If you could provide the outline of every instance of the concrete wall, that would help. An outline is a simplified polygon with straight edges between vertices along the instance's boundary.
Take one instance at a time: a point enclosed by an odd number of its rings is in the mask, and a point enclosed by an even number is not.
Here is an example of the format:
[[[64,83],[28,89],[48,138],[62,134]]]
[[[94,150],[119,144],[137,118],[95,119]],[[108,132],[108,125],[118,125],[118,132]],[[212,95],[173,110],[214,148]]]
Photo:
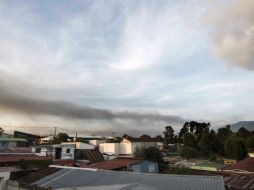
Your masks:
[[[7,180],[9,180],[10,176],[10,172],[0,172],[0,190],[2,190],[6,189],[7,184]]]
[[[28,188],[26,188],[20,187],[19,183],[15,181],[9,180],[8,180],[6,184],[6,185],[5,189],[0,189],[1,190],[28,190]]]

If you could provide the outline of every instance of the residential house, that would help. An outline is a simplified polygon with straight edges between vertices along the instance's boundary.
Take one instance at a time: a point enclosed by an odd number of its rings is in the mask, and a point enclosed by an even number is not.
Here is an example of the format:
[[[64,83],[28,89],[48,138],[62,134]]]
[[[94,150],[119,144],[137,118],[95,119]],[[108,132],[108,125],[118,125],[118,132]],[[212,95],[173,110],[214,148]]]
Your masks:
[[[53,141],[54,137],[53,135],[48,135],[50,136],[43,137],[39,139],[39,144],[49,144]]]
[[[140,173],[159,173],[158,164],[157,162],[154,162],[142,159],[132,158],[121,157],[111,160],[109,160],[89,165],[86,167],[93,168],[104,170],[109,170],[128,171]]]
[[[147,139],[141,138],[137,138],[130,137],[126,138],[122,138],[124,139],[119,143],[105,143],[99,144],[99,149],[101,153],[109,155],[122,156],[120,155],[126,156],[133,157],[137,149],[152,147],[157,147],[159,146],[156,138],[145,138]]]
[[[112,190],[129,189],[138,190],[136,189],[149,190],[169,190],[167,189],[182,190],[225,190],[223,178],[220,176],[205,176],[171,175],[165,175],[157,174],[157,175],[146,173],[121,172],[117,171],[99,170],[100,171],[84,168],[63,167],[59,166],[52,166],[60,169],[46,176],[41,173],[41,175],[33,174],[26,178],[28,182],[24,180],[19,183],[28,183],[32,186],[42,187],[47,188],[52,188],[56,190],[65,189],[89,190],[108,189]],[[40,176],[40,179],[37,178]]]
[[[41,138],[43,137],[38,135],[22,132],[18,131],[14,131],[14,133],[13,137],[16,138],[22,138],[27,140],[26,145],[27,146],[32,146],[37,145],[40,139]]]
[[[222,175],[223,173],[226,189],[231,190],[253,190],[254,188],[254,158],[247,158],[245,159],[240,161],[234,164],[222,168]]]
[[[26,145],[27,141],[26,139],[22,138],[12,138],[0,137],[0,150],[3,151],[8,148],[15,147],[22,147]]]
[[[98,150],[94,151],[91,151],[95,149],[95,146],[88,144],[80,142],[64,142],[64,143],[53,145],[53,156],[54,164],[59,165],[63,165],[74,166],[72,165],[81,166],[86,165],[90,163],[95,163],[99,161],[103,161],[104,160],[102,155]]]
[[[38,145],[36,146],[32,146],[32,152],[37,155],[40,156],[53,156],[53,145]]]
[[[236,174],[243,174],[254,175],[254,158],[247,158],[245,159],[240,161],[234,164],[224,167],[222,170],[223,173]]]

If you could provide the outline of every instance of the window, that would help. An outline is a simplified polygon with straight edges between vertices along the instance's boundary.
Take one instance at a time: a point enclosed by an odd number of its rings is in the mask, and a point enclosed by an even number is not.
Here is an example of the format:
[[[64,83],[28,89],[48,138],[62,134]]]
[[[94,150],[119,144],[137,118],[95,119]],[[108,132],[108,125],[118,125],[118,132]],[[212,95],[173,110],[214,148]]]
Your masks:
[[[149,165],[149,172],[155,172],[155,164],[151,163]]]
[[[141,171],[141,170],[140,166],[132,166],[133,172],[140,173]]]
[[[70,153],[70,148],[67,148],[66,151],[66,153]]]
[[[41,153],[41,148],[36,148],[35,151],[35,153]]]

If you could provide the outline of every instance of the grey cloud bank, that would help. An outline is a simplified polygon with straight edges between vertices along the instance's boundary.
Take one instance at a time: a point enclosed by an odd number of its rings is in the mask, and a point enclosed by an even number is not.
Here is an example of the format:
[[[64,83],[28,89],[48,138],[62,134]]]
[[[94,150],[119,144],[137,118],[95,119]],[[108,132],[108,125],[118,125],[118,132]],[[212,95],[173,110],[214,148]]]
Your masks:
[[[116,119],[142,121],[140,120],[160,121],[164,121],[170,123],[182,123],[185,121],[181,117],[166,115],[162,115],[158,113],[141,113],[126,111],[114,111],[103,109],[99,109],[88,107],[83,106],[79,106],[73,103],[64,101],[52,100],[40,97],[34,97],[27,95],[25,91],[19,91],[17,87],[27,87],[24,83],[17,84],[12,78],[6,79],[10,77],[2,72],[0,79],[0,111],[11,112],[28,115],[46,115],[60,117],[68,119],[80,119],[91,120],[95,119],[100,120],[111,120]]]

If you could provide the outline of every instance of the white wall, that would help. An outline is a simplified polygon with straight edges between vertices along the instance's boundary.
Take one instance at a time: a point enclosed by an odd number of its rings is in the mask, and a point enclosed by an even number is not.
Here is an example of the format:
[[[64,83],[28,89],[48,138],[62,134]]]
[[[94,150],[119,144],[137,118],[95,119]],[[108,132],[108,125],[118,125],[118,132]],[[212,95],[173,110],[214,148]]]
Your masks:
[[[62,159],[66,160],[71,159],[73,160],[74,158],[74,150],[76,150],[72,147],[62,147],[61,159]],[[66,152],[68,148],[69,150],[70,148],[70,153],[68,153]]]
[[[122,154],[132,154],[131,144],[127,143],[103,143],[99,145],[99,149],[101,153],[113,154],[117,155]]]
[[[48,149],[50,148],[44,147],[32,147],[32,153],[33,153],[39,156],[45,156],[49,155],[53,153],[53,150]],[[36,148],[41,148],[41,152],[40,153],[36,153]]]
[[[71,145],[75,145],[76,149],[84,149],[82,150],[89,149],[93,149],[96,147],[94,145],[86,144],[88,143],[76,142],[65,142],[60,144],[69,145],[67,144]]]
[[[10,177],[10,172],[0,172],[0,190],[2,190],[6,189],[6,185],[7,181]]]

